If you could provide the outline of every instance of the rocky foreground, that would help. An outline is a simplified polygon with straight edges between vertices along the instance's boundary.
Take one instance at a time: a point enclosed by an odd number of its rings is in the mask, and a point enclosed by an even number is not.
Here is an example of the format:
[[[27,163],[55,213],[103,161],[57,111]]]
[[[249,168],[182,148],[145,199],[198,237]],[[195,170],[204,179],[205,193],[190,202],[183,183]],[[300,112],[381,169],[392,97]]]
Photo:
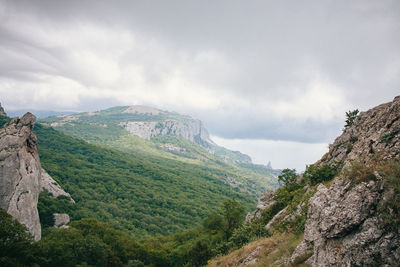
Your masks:
[[[392,101],[361,113],[356,118],[330,146],[329,152],[313,165],[313,170],[297,177],[297,184],[291,189],[283,187],[277,190],[266,192],[259,200],[256,210],[247,216],[245,224],[250,226],[261,222],[264,228],[268,230],[271,236],[252,243],[230,254],[212,262],[210,266],[250,266],[255,264],[270,266],[399,266],[400,260],[400,95]],[[325,173],[333,178],[322,177]],[[282,201],[282,195],[289,199]],[[295,249],[288,247],[294,243]],[[288,235],[291,241],[286,243]],[[303,240],[298,243],[298,236]],[[306,223],[301,224],[303,217]],[[293,233],[296,237],[290,237]]]

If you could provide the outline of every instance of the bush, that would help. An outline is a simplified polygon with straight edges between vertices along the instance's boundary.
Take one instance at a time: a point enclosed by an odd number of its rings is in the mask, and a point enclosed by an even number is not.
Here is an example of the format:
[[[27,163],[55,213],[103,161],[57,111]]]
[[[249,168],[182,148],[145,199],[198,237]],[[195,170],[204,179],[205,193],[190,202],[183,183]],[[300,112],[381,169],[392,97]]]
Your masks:
[[[280,184],[282,184],[286,187],[288,188],[296,184],[297,175],[295,169],[287,169],[289,168],[282,170],[281,174],[278,176],[278,180]]]
[[[311,185],[315,185],[319,183],[332,180],[338,173],[341,167],[341,164],[335,163],[337,164],[330,165],[326,164],[321,166],[311,165],[307,166],[306,170],[304,173],[304,177],[307,182]]]
[[[382,175],[384,178],[384,186],[385,190],[391,192],[392,198],[388,199],[384,204],[385,211],[383,212],[382,216],[384,220],[385,228],[390,231],[396,231],[400,224],[400,164],[399,160],[391,160],[385,164],[381,168]]]

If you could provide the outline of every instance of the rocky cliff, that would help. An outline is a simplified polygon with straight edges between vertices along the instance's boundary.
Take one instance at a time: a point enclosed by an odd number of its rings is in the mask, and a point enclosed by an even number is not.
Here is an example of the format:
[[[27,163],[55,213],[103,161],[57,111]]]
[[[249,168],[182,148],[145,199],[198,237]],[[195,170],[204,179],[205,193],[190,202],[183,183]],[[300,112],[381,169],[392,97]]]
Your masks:
[[[314,196],[309,200],[307,218],[304,234],[304,240],[297,248],[291,258],[292,263],[301,258],[308,258],[307,263],[312,266],[397,266],[400,261],[400,228],[396,221],[399,217],[398,202],[400,175],[398,161],[387,161],[391,159],[400,159],[400,97],[396,97],[393,102],[383,104],[365,112],[360,113],[352,125],[343,132],[335,141],[327,154],[315,164],[320,165],[342,162],[344,166],[343,170],[330,186],[320,184]]]
[[[246,223],[250,228],[260,222],[273,236],[290,233],[300,237],[303,231],[305,236],[293,252],[276,259],[274,265],[306,266],[399,266],[400,258],[400,97],[396,97],[393,101],[360,113],[355,119],[331,145],[328,153],[306,170],[305,174],[297,176],[296,183],[284,186],[274,191],[266,192],[259,200],[256,210],[247,216]],[[274,248],[283,255],[288,248]]]
[[[149,139],[156,136],[165,135],[171,135],[175,136],[182,137],[188,140],[196,143],[202,146],[207,149],[216,144],[211,140],[207,131],[202,124],[200,120],[191,119],[193,120],[177,121],[179,120],[168,120],[156,122],[157,121],[139,121],[121,122],[120,125],[126,129],[130,133],[138,136],[145,139]]]
[[[4,209],[22,224],[26,226],[29,232],[33,235],[35,240],[41,239],[41,228],[37,206],[39,193],[44,190],[48,190],[55,198],[59,195],[64,195],[73,200],[41,167],[39,157],[37,150],[37,139],[33,129],[36,118],[33,114],[27,113],[21,119],[14,118],[0,129],[0,207]]]

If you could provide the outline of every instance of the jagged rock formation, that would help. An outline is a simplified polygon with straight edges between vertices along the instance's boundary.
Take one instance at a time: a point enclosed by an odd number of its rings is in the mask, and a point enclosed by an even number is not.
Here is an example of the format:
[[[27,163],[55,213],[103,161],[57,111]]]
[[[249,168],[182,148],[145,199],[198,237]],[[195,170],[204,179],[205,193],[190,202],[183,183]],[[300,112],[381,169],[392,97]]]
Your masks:
[[[44,190],[48,191],[55,197],[62,195],[66,196],[73,202],[71,196],[62,189],[41,167],[39,157],[37,150],[37,139],[33,127],[36,121],[36,117],[32,113],[27,113],[20,119],[17,117],[13,119],[2,128],[0,130],[0,207],[4,209],[22,224],[26,226],[28,230],[33,236],[35,240],[41,239],[41,227],[37,208],[37,204],[40,192]]]
[[[251,222],[254,218],[260,218],[261,216],[262,211],[266,210],[267,209],[276,203],[277,202],[273,199],[275,195],[276,191],[267,191],[259,198],[258,203],[254,212],[250,213],[248,213],[245,220],[245,224],[247,224]]]
[[[1,107],[1,102],[0,104],[0,116],[7,116],[7,115],[4,110],[2,106]]]
[[[396,157],[399,158],[400,144],[400,96],[397,96],[392,102],[386,103],[359,114],[353,124],[349,128],[345,129],[342,135],[335,139],[334,143],[330,147],[329,152],[324,155],[320,161],[316,163],[317,165],[326,164],[332,164],[336,161],[345,163],[351,160],[364,158],[366,160],[370,159],[372,155],[379,154],[383,159]]]
[[[156,136],[165,135],[171,135],[175,136],[182,137],[188,140],[196,143],[206,148],[210,148],[210,147],[216,144],[211,140],[207,131],[202,124],[200,120],[191,120],[182,121],[174,120],[170,120],[155,122],[157,121],[139,121],[123,122],[119,125],[123,127],[131,134],[136,135],[144,139],[149,139]]]
[[[65,192],[57,182],[42,168],[41,171],[41,192],[43,191],[47,191],[55,198],[60,197],[58,196],[63,196],[67,197],[70,201],[70,202],[75,203],[75,202],[72,198],[69,193]]]
[[[4,209],[18,221],[26,226],[30,233],[34,236],[35,240],[39,240],[41,236],[41,230],[37,206],[38,197],[40,192],[40,188],[41,168],[36,146],[37,142],[36,136],[32,129],[36,119],[33,114],[27,113],[21,119],[15,118],[0,129],[0,207]]]
[[[345,172],[342,172],[329,188],[323,185],[319,185],[316,194],[309,200],[307,220],[305,225],[304,240],[296,249],[291,258],[292,263],[301,258],[308,258],[307,263],[314,266],[397,266],[400,261],[400,229],[388,231],[382,221],[382,215],[388,202],[393,201],[393,190],[383,188],[382,176],[375,172],[375,180],[368,180],[355,183],[347,179]],[[362,161],[368,165],[377,156],[381,159],[400,158],[400,97],[396,97],[393,102],[384,104],[365,112],[360,113],[352,126],[345,130],[341,136],[337,138],[327,154],[316,164],[320,165],[341,162],[347,167],[352,160]]]
[[[64,213],[63,214],[57,213],[55,213],[53,214],[55,222],[54,224],[54,228],[65,228],[69,227],[66,225],[70,222],[70,218],[69,215]]]

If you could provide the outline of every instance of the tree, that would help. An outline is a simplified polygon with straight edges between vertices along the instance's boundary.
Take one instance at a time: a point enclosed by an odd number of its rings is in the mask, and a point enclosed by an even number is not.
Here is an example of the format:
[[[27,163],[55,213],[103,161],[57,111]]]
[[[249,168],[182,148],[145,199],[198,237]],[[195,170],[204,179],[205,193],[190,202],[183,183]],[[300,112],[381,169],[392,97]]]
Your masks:
[[[287,188],[295,184],[297,178],[296,169],[291,169],[285,168],[278,177],[278,179],[279,183],[284,185]]]
[[[223,212],[225,220],[225,230],[226,238],[229,239],[235,229],[241,226],[245,216],[243,211],[245,211],[243,206],[241,206],[239,202],[233,199],[231,200],[225,201],[223,204]]]
[[[197,241],[193,247],[191,249],[189,253],[190,257],[190,263],[194,266],[204,266],[212,255],[212,254],[211,250],[206,242],[202,241]]]
[[[346,117],[344,129],[346,129],[350,127],[354,122],[359,112],[359,110],[357,109],[355,110],[346,112]]]
[[[27,265],[31,260],[32,255],[31,244],[33,242],[33,238],[28,232],[25,226],[22,225],[4,210],[0,208],[0,266],[12,266]]]

